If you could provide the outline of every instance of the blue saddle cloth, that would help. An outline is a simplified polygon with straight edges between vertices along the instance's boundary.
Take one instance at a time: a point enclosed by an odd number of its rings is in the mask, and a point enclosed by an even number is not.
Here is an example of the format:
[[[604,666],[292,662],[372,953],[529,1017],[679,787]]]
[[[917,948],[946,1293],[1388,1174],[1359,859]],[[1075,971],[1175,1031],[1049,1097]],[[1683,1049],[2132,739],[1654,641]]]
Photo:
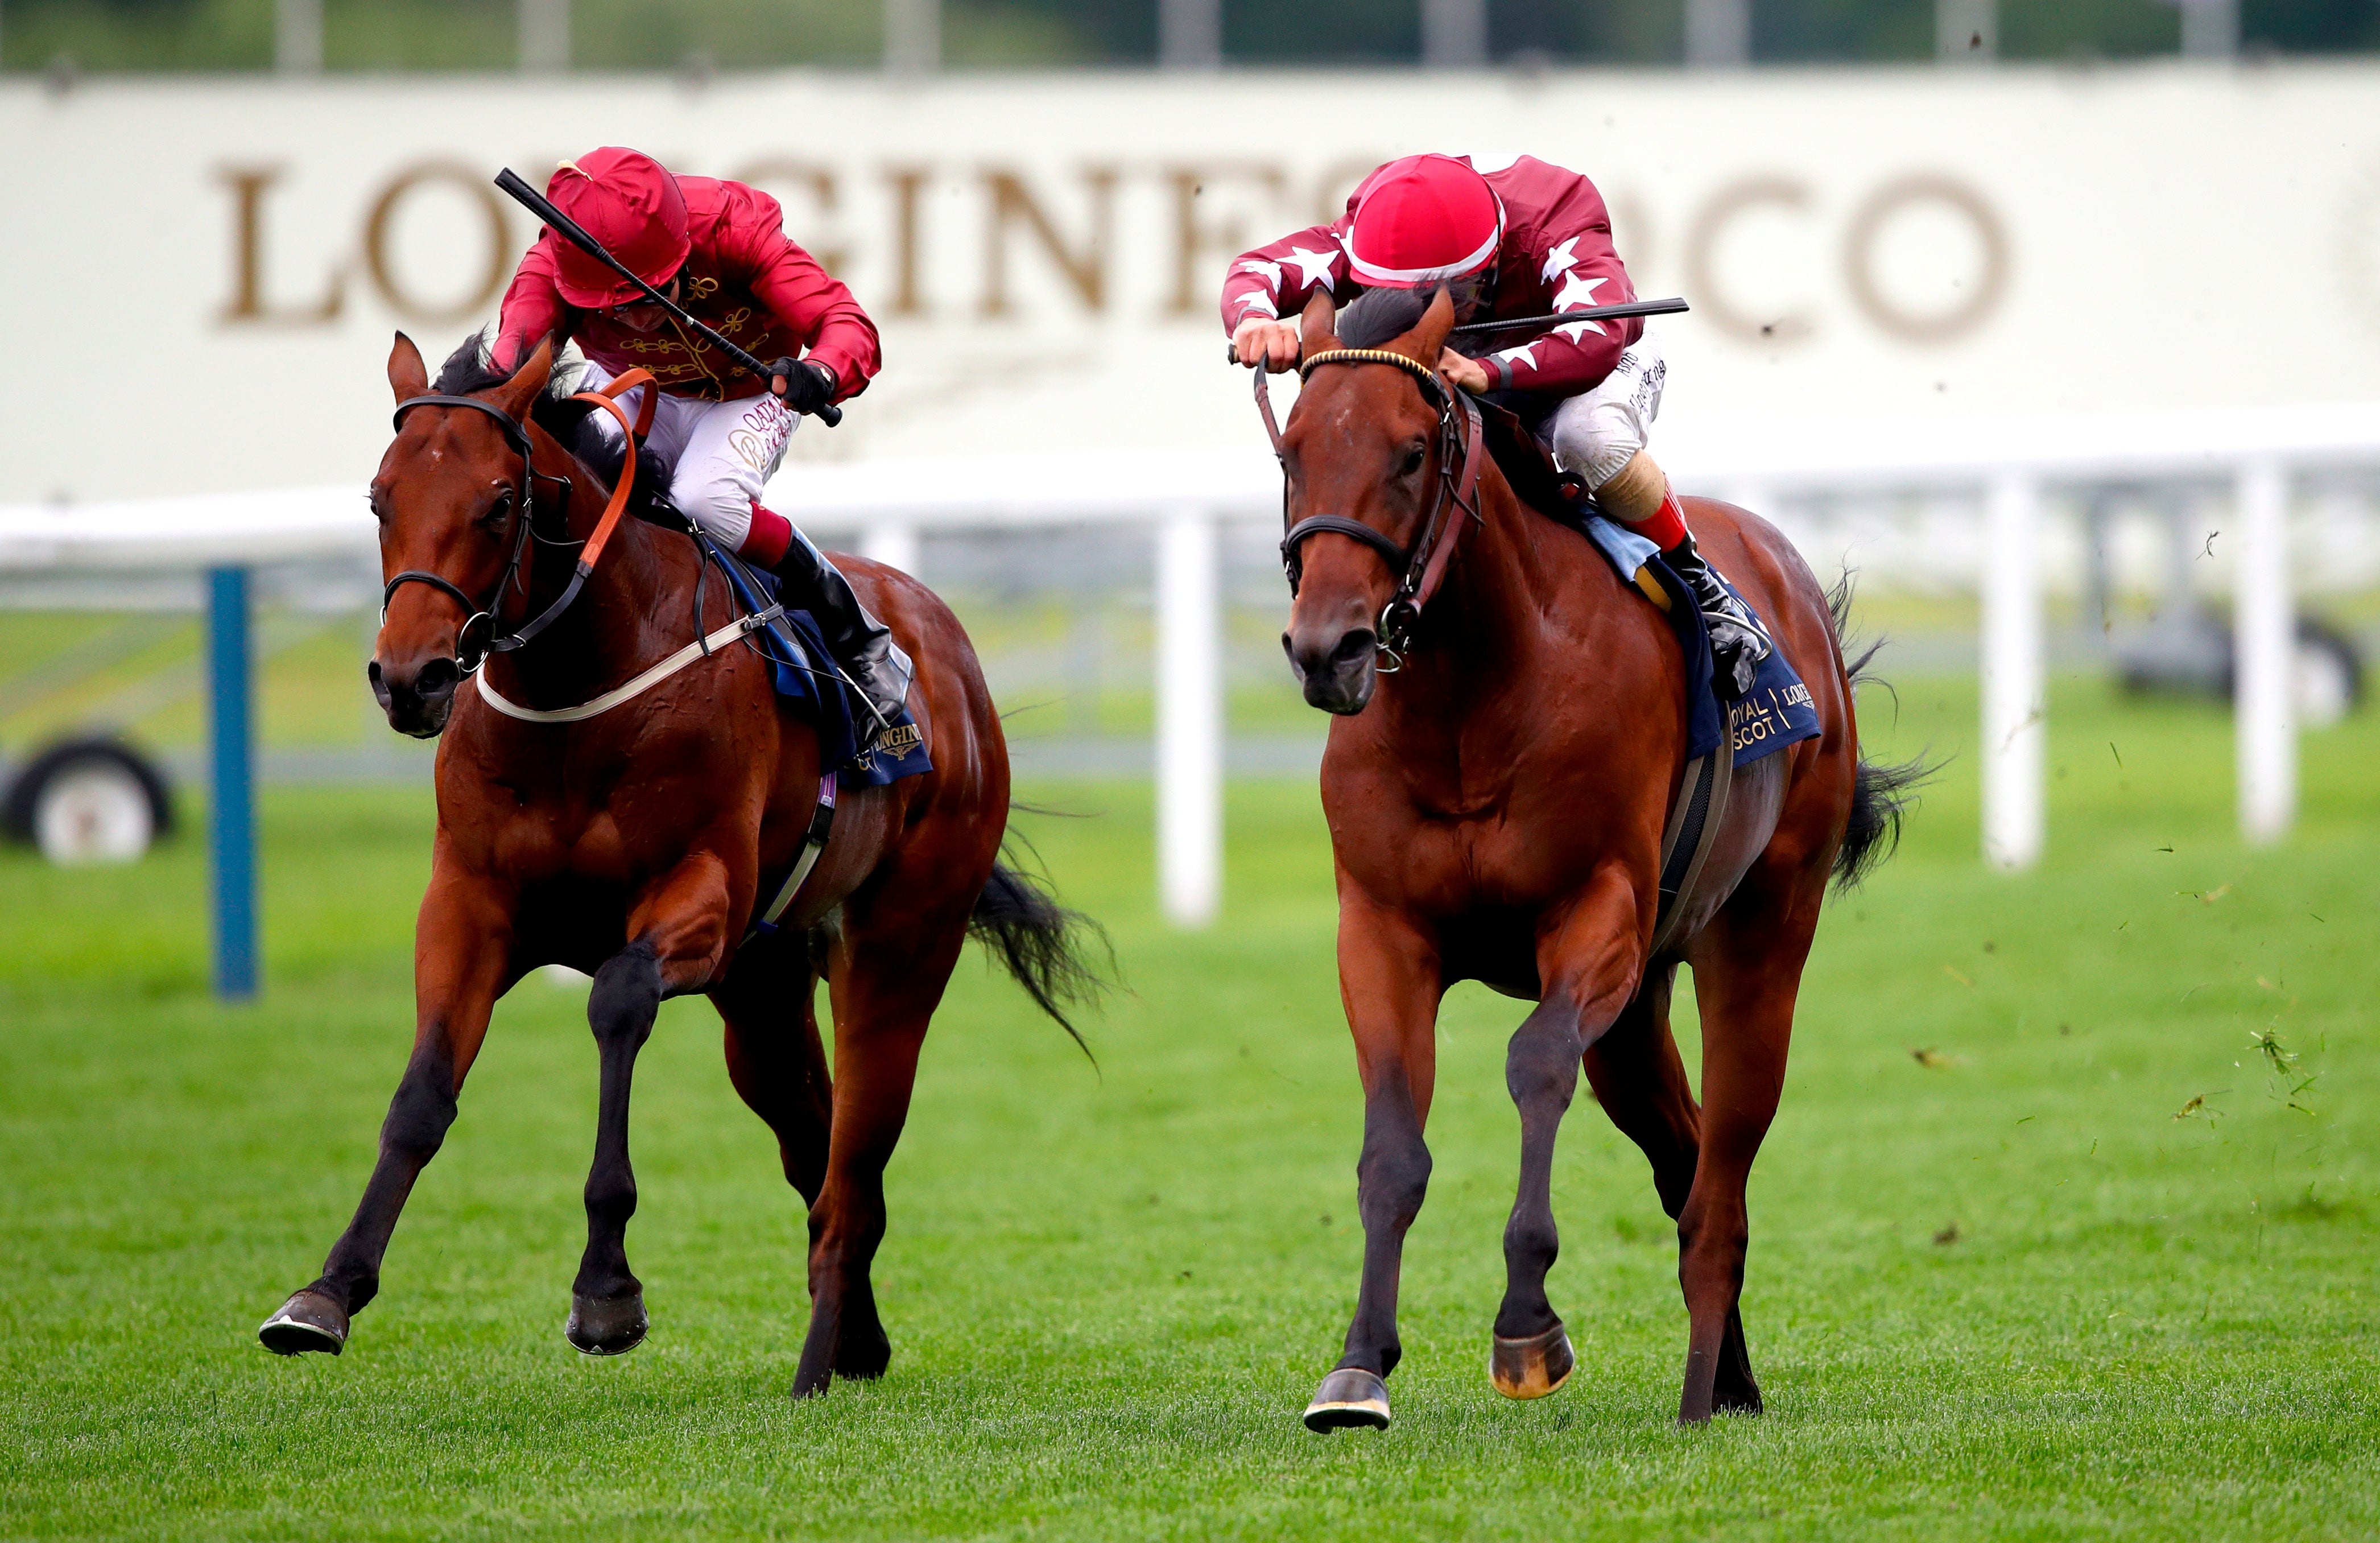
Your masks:
[[[1687,674],[1689,759],[1712,752],[1721,738],[1722,709],[1714,687],[1712,657],[1705,621],[1689,586],[1661,557],[1655,542],[1605,517],[1582,512],[1577,527],[1614,565],[1624,583],[1632,584],[1638,567],[1649,567],[1672,598],[1668,614],[1682,648]],[[1752,690],[1726,710],[1725,720],[1733,752],[1733,766],[1740,768],[1788,746],[1817,735],[1822,730],[1808,689],[1786,659],[1780,644],[1759,664]],[[1752,603],[1729,583],[1729,589],[1750,608]]]
[[[808,611],[790,608],[751,640],[771,662],[776,687],[781,697],[798,704],[819,735],[822,767],[835,769],[839,787],[849,789],[880,785],[933,770],[919,727],[906,707],[866,757],[856,756],[858,736],[850,688],[832,665],[832,656],[815,619]],[[701,536],[706,551],[716,558],[747,613],[759,613],[776,602],[779,585],[774,575],[749,566]]]

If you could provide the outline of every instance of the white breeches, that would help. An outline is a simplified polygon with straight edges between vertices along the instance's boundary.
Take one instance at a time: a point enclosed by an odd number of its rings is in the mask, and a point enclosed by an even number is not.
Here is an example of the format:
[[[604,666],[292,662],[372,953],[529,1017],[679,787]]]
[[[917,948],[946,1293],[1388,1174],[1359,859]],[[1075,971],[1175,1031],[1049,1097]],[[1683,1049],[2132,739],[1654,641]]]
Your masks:
[[[1657,418],[1666,377],[1666,363],[1657,339],[1649,326],[1642,338],[1625,350],[1611,373],[1595,388],[1563,401],[1537,430],[1540,442],[1552,452],[1562,469],[1582,478],[1592,492],[1625,468],[1634,456],[1646,447],[1650,426]]]
[[[740,550],[751,528],[752,508],[783,459],[799,419],[771,394],[718,403],[661,393],[647,443],[671,471],[670,502],[731,551]],[[594,391],[613,377],[589,359],[579,390]],[[593,414],[600,432],[615,444],[622,435],[616,420],[599,409]],[[620,402],[633,421],[650,386],[640,386],[623,395]]]

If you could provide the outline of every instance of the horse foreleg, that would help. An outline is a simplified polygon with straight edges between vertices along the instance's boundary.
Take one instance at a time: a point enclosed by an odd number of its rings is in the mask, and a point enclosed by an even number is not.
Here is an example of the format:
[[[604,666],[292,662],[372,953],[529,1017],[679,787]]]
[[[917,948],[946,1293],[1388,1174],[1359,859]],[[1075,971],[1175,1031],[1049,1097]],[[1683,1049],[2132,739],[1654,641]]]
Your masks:
[[[1679,1216],[1680,1281],[1689,1313],[1689,1343],[1679,1416],[1681,1423],[1699,1423],[1720,1412],[1759,1412],[1763,1401],[1751,1369],[1740,1308],[1748,1230],[1745,1191],[1749,1172],[1778,1106],[1785,1074],[1795,995],[1818,908],[1815,892],[1803,907],[1764,906],[1742,893],[1697,940],[1691,954],[1703,1025],[1705,1100],[1699,1156],[1692,1189]]]
[[[1545,1291],[1547,1277],[1559,1254],[1559,1236],[1550,1199],[1551,1168],[1560,1124],[1574,1095],[1583,1051],[1611,1024],[1633,989],[1633,891],[1615,878],[1599,883],[1540,949],[1539,972],[1547,987],[1538,1005],[1513,1034],[1508,1048],[1507,1087],[1521,1118],[1522,1146],[1515,1199],[1503,1238],[1509,1282],[1494,1324],[1490,1378],[1499,1391],[1518,1400],[1546,1396],[1564,1385],[1575,1361],[1567,1334]]]
[[[628,1138],[632,1077],[637,1055],[650,1036],[662,999],[708,984],[724,953],[730,887],[728,865],[715,854],[697,849],[646,893],[629,915],[630,944],[599,968],[589,995],[589,1021],[599,1050],[599,1122],[594,1155],[584,1193],[589,1232],[565,1334],[580,1352],[596,1356],[622,1354],[642,1343],[648,1325],[639,1282],[628,1267],[624,1233],[638,1203]]]
[[[1352,899],[1342,899],[1339,953],[1342,1001],[1354,1041],[1365,1098],[1365,1135],[1358,1164],[1358,1213],[1366,1232],[1361,1282],[1342,1355],[1303,1415],[1309,1428],[1321,1430],[1352,1426],[1385,1428],[1390,1419],[1385,1380],[1402,1356],[1396,1319],[1403,1240],[1426,1198],[1432,1162],[1424,1134],[1434,1087],[1436,1011],[1443,989],[1434,940],[1422,935],[1406,918]]]
[[[258,1330],[266,1347],[286,1355],[316,1350],[339,1355],[350,1334],[351,1319],[378,1294],[381,1265],[397,1221],[421,1170],[437,1152],[455,1115],[457,1094],[486,1034],[495,997],[504,982],[511,948],[512,917],[501,895],[483,881],[440,867],[426,892],[417,926],[417,1030],[413,1050],[382,1128],[377,1160],[354,1216],[329,1253],[320,1278],[293,1294]]]

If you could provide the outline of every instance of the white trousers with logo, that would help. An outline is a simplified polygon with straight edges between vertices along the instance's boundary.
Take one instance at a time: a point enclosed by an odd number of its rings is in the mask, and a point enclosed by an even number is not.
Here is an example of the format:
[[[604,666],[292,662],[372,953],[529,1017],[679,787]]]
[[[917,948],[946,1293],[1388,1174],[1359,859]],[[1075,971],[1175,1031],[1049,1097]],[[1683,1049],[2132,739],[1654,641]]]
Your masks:
[[[1666,377],[1666,362],[1653,331],[1648,327],[1642,338],[1626,349],[1611,373],[1595,388],[1563,401],[1537,430],[1540,442],[1552,452],[1562,469],[1583,478],[1591,492],[1617,474],[1646,445],[1651,423],[1657,418]]]
[[[670,502],[731,551],[740,550],[751,528],[753,506],[782,461],[799,418],[771,394],[719,403],[661,393],[647,443],[671,471]],[[595,391],[613,377],[589,359],[578,389]],[[593,415],[599,430],[614,445],[622,436],[616,420],[600,409]],[[619,399],[633,422],[650,386],[638,386]]]

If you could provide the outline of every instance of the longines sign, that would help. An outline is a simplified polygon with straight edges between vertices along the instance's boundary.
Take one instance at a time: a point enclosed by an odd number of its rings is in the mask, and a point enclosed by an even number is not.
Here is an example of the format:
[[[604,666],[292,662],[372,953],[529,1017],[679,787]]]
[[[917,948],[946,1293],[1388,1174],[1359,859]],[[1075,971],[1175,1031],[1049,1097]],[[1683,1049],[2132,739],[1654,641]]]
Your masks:
[[[1431,83],[1418,114],[1413,77],[986,77],[905,86],[861,77],[763,77],[695,91],[638,79],[100,85],[54,96],[30,86],[0,89],[0,182],[14,227],[0,260],[12,307],[0,502],[363,480],[386,436],[382,364],[394,326],[441,353],[490,315],[532,225],[487,180],[507,163],[540,182],[556,159],[604,141],[639,144],[679,170],[754,181],[783,201],[790,231],[849,281],[886,331],[888,371],[838,431],[806,431],[798,456],[959,453],[1034,445],[1217,445],[1248,435],[1245,385],[1222,365],[1212,298],[1226,262],[1245,246],[1333,214],[1369,167],[1463,125],[1452,149],[1534,152],[1597,177],[1641,293],[1685,293],[1695,312],[1668,324],[1672,385],[1664,414],[1710,432],[1751,416],[1967,414],[2380,396],[2380,70],[2119,72],[1796,73],[1715,79],[1588,75]]]

